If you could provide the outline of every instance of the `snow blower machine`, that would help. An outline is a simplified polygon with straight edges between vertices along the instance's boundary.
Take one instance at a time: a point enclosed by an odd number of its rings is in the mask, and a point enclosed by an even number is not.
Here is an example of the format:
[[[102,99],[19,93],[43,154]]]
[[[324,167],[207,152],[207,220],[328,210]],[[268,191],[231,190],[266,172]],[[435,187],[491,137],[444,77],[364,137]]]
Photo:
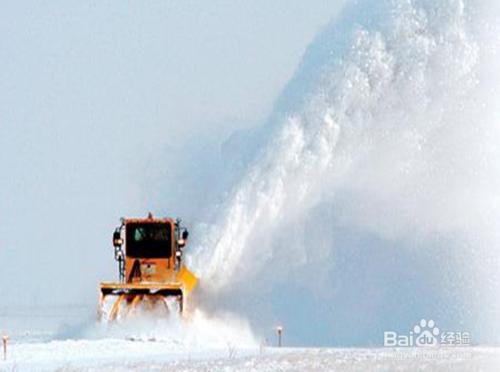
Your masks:
[[[107,322],[124,320],[140,308],[143,311],[160,311],[166,315],[173,313],[182,314],[185,306],[186,297],[193,289],[197,282],[196,277],[184,266],[183,257],[183,251],[188,241],[188,230],[180,225],[181,221],[170,218],[154,218],[150,212],[147,218],[122,218],[121,225],[113,232],[113,242],[115,259],[118,263],[119,282],[104,282],[100,284],[100,304],[98,312],[99,320]]]

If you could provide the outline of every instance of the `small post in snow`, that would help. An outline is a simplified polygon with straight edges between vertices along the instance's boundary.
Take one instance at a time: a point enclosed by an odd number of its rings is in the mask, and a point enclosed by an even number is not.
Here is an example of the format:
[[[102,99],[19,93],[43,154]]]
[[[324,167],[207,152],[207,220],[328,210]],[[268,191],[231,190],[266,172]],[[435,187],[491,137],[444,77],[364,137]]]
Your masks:
[[[276,327],[276,329],[278,337],[278,347],[282,347],[282,334],[284,329],[283,326],[280,325]]]
[[[3,335],[2,337],[3,345],[3,360],[5,361],[7,358],[7,342],[9,338],[7,335]]]

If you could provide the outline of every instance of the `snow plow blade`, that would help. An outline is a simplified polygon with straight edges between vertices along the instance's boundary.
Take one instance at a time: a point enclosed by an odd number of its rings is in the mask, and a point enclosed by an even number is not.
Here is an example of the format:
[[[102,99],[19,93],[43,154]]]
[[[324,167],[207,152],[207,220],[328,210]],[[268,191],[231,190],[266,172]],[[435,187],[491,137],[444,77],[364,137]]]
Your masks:
[[[164,284],[154,283],[101,283],[101,294],[105,296],[105,295],[112,294],[118,295],[122,294],[126,295],[143,294],[170,296],[183,295],[182,287],[181,283]]]
[[[125,284],[119,283],[101,283],[101,295],[99,311],[99,319],[106,321],[122,320],[128,318],[138,307],[145,307],[149,310],[153,309],[158,306],[163,309],[165,313],[169,314],[173,312],[178,313],[182,313],[184,301],[184,297],[181,283],[166,284],[130,283]]]

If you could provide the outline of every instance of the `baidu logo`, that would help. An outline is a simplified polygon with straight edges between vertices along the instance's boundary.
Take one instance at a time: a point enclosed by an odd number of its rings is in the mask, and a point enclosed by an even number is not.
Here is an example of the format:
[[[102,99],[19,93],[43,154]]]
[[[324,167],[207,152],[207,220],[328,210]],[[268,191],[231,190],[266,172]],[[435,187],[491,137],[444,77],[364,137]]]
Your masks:
[[[416,346],[435,346],[439,343],[437,337],[439,336],[440,332],[439,328],[435,324],[435,323],[432,319],[428,321],[421,319],[420,323],[414,326],[413,330],[415,337],[415,342]]]
[[[447,346],[465,346],[470,345],[470,332],[464,332],[448,331],[442,332],[437,326],[434,320],[421,319],[419,323],[416,324],[408,334],[399,334],[393,331],[384,331],[384,346],[389,347],[418,347]]]

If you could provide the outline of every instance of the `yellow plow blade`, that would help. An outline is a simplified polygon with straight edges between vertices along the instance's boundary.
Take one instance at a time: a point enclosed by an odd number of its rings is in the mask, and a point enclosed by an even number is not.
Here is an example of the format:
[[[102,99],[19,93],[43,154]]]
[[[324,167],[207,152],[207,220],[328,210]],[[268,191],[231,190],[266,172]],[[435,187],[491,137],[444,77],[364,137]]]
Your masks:
[[[185,290],[186,294],[190,293],[196,285],[198,280],[195,275],[184,266],[182,266],[182,267],[179,271],[176,276],[176,280],[182,283]]]
[[[120,321],[130,317],[138,310],[156,312],[156,310],[162,309],[163,314],[168,317],[170,313],[182,313],[184,300],[183,290],[181,282],[164,283],[113,283],[106,282],[101,284],[100,289],[101,290],[100,303],[98,311],[98,318],[102,321],[109,322]]]

